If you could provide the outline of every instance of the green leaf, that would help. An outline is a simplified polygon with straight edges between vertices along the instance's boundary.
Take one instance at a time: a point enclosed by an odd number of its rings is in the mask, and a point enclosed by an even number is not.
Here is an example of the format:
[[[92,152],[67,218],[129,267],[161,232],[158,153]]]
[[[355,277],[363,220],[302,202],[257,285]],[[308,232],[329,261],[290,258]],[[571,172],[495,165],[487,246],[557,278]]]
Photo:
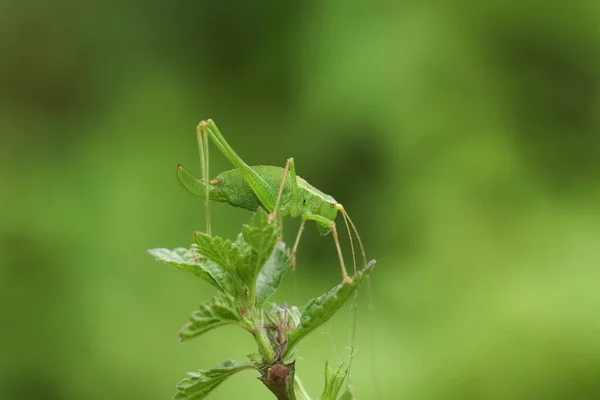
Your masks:
[[[237,272],[240,278],[254,291],[258,274],[271,256],[276,245],[279,239],[279,228],[276,221],[268,222],[268,215],[264,210],[260,209],[254,215],[250,223],[242,226],[242,234],[244,242],[249,246],[244,249],[242,256],[244,262],[237,266]]]
[[[239,258],[238,249],[233,246],[231,240],[224,240],[217,236],[211,236],[203,232],[194,232],[194,239],[197,245],[197,249],[198,253],[217,264],[223,267],[229,271],[235,273],[237,263]]]
[[[203,279],[222,291],[226,291],[230,284],[231,279],[223,269],[218,265],[205,258],[199,257],[198,253],[193,249],[177,248],[171,250],[164,248],[149,249],[147,252],[158,260],[174,266],[181,270],[191,273]]]
[[[267,299],[277,291],[282,279],[290,269],[290,253],[283,242],[279,242],[276,246],[271,256],[261,270],[257,278],[256,289],[256,294],[257,302],[259,306]]]
[[[219,237],[214,237],[202,232],[194,232],[194,238],[196,245],[196,251],[208,260],[213,265],[217,266],[221,273],[222,286],[224,291],[237,298],[244,297],[244,293],[249,292],[237,274],[236,265],[240,263],[239,250],[239,242],[233,243],[229,240],[224,240]]]
[[[327,293],[315,299],[311,299],[302,309],[299,326],[288,335],[288,347],[286,354],[306,335],[323,324],[331,318],[349,297],[369,275],[373,269],[375,264],[375,260],[373,260],[361,271],[355,274],[352,283],[342,283],[332,289]]]
[[[262,268],[273,253],[275,246],[278,242],[278,236],[279,228],[276,222],[269,222],[267,213],[260,209],[254,215],[249,224],[242,227],[242,232],[234,242],[217,237],[213,237],[201,232],[195,232],[194,237],[198,253],[215,263],[219,265],[233,277],[229,293],[238,298],[252,299],[255,293],[257,277]],[[272,274],[269,284],[276,285],[284,271],[279,271],[282,267],[278,264]],[[271,293],[273,289],[266,289],[264,281],[261,288],[263,299]],[[279,254],[275,261],[281,261],[286,255]]]
[[[190,316],[190,322],[183,326],[179,332],[180,341],[187,340],[200,335],[217,327],[229,324],[236,324],[250,331],[250,326],[245,323],[234,298],[230,295],[223,292],[209,301],[200,305],[198,309],[193,312]]]
[[[341,365],[335,370],[329,367],[329,366],[326,362],[325,371],[325,387],[323,392],[319,400],[335,400],[337,399],[343,384],[347,376],[347,369],[343,369],[344,365]]]
[[[229,360],[224,362],[221,366],[207,370],[200,370],[196,372],[187,373],[188,376],[179,382],[176,387],[178,391],[172,399],[181,400],[190,400],[203,399],[222,382],[235,373],[245,369],[252,368],[251,363],[242,363],[235,361]]]

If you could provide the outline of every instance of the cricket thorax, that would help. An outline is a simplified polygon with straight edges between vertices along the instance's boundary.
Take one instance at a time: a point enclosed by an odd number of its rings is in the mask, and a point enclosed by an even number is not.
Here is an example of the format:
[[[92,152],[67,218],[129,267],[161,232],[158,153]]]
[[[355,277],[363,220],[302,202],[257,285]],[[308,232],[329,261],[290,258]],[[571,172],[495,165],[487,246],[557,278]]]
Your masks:
[[[343,210],[343,207],[331,196],[324,193],[308,183],[304,179],[300,178],[299,184],[303,191],[304,203],[304,207],[305,211],[309,211],[313,214],[323,217],[328,221],[327,223],[315,221],[318,230],[321,235],[328,235],[331,231],[331,223],[333,223],[337,215],[338,210]]]

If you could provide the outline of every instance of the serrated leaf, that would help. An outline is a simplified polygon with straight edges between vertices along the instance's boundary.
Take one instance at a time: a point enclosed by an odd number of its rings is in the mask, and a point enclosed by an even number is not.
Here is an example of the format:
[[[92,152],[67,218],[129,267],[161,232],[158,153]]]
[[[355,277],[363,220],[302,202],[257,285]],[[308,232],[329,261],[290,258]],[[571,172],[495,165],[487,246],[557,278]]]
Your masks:
[[[344,365],[341,365],[335,370],[329,367],[329,366],[326,362],[325,371],[325,385],[324,390],[319,400],[335,400],[337,399],[343,384],[347,376],[347,369],[343,369]]]
[[[222,277],[226,284],[224,291],[237,298],[248,292],[248,290],[237,274],[236,267],[241,261],[240,256],[240,246],[246,246],[243,242],[237,241],[233,243],[229,240],[224,240],[219,237],[214,237],[202,232],[194,232],[194,238],[196,245],[196,251],[212,263],[212,264],[217,265],[222,272]]]
[[[220,326],[231,324],[236,324],[246,329],[250,329],[245,323],[234,298],[230,294],[222,293],[209,301],[200,305],[198,309],[193,312],[190,316],[190,322],[184,325],[179,332],[180,341],[187,340],[202,334]]]
[[[373,260],[361,271],[354,275],[352,283],[342,283],[332,289],[327,293],[317,298],[310,300],[302,309],[299,326],[288,335],[288,348],[286,354],[306,335],[326,322],[332,317],[348,298],[360,285],[368,276],[374,268],[375,260]]]
[[[147,252],[158,260],[174,266],[183,271],[189,272],[203,279],[222,291],[227,291],[231,279],[221,267],[208,259],[199,257],[197,253],[194,249],[176,248],[172,250],[164,248],[149,249]]]
[[[219,265],[233,276],[232,289],[228,292],[236,297],[253,298],[256,290],[256,283],[258,274],[271,256],[278,241],[278,225],[274,220],[271,224],[268,220],[268,214],[263,210],[259,210],[254,215],[250,223],[242,227],[242,233],[233,241],[211,236],[205,233],[197,232],[194,235],[198,253],[215,263]],[[283,272],[282,267],[278,264],[272,274],[269,285],[275,285]],[[263,300],[271,293],[265,286],[261,286]],[[286,254],[278,254],[278,258],[273,261],[281,261]]]
[[[245,369],[252,368],[251,363],[242,363],[235,361],[229,360],[224,362],[221,366],[206,370],[200,370],[196,372],[187,373],[188,376],[182,380],[177,384],[177,392],[173,398],[177,400],[195,400],[204,398],[222,382],[235,373]]]
[[[231,272],[235,272],[239,257],[238,250],[230,240],[224,240],[217,236],[211,236],[203,232],[194,232],[194,240],[197,245],[197,249],[198,253],[210,260],[220,265]]]
[[[256,296],[258,305],[261,306],[263,302],[276,292],[283,278],[290,268],[290,253],[284,243],[280,242],[276,246],[271,256],[264,265],[257,278],[256,289]]]
[[[276,222],[269,222],[267,213],[261,209],[256,212],[249,224],[242,226],[242,233],[243,239],[247,246],[242,253],[243,261],[237,267],[237,273],[244,283],[254,290],[258,274],[272,254],[275,247],[278,242],[278,226]]]

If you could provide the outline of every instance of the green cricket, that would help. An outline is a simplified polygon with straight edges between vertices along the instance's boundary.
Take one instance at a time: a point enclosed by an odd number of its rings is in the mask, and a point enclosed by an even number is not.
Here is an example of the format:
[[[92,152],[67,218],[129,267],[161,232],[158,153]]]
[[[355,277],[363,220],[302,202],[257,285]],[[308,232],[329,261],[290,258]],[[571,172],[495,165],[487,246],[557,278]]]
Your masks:
[[[293,158],[289,158],[284,167],[270,166],[248,166],[230,146],[213,121],[209,119],[199,123],[197,130],[197,134],[202,170],[202,178],[198,179],[180,164],[177,168],[177,179],[181,186],[192,195],[205,201],[205,214],[206,230],[210,235],[210,223],[209,202],[218,202],[253,211],[262,206],[270,213],[270,221],[288,215],[301,218],[301,224],[291,252],[291,265],[295,268],[298,245],[306,223],[310,220],[315,222],[319,233],[323,236],[332,233],[341,267],[343,282],[351,283],[352,279],[347,272],[339,241],[335,220],[338,212],[342,215],[349,235],[355,272],[356,274],[356,264],[354,248],[350,225],[359,243],[365,265],[367,264],[365,252],[358,231],[343,206],[331,196],[324,193],[296,174]],[[220,173],[215,179],[209,180],[209,157],[208,142],[209,138],[236,168]]]

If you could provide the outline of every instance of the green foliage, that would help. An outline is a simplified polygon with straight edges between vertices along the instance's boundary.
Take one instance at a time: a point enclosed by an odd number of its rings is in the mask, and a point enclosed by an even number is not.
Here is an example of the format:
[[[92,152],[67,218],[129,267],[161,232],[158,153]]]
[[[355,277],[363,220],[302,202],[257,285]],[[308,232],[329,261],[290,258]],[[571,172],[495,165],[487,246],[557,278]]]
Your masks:
[[[278,241],[279,233],[278,225],[275,223],[268,223],[268,216],[266,212],[262,211],[257,213],[251,223],[242,227],[242,233],[244,241],[247,245],[243,249],[241,258],[236,270],[241,279],[252,289],[251,298],[254,298],[256,280],[259,273],[273,252],[273,250]],[[281,257],[273,261],[279,263],[272,271],[265,271],[266,275],[270,272],[275,273],[284,267],[280,264],[284,261]],[[275,282],[271,276],[264,277],[271,282]]]
[[[265,210],[258,210],[234,241],[198,232],[194,234],[195,245],[190,249],[177,248],[171,251],[163,248],[148,250],[155,258],[201,278],[217,288],[219,292],[213,299],[202,304],[190,316],[190,321],[179,331],[180,341],[192,339],[221,326],[232,324],[242,327],[253,335],[259,352],[250,356],[252,362],[244,364],[230,361],[217,368],[191,373],[177,385],[176,399],[201,399],[236,371],[252,366],[261,373],[260,379],[278,399],[309,399],[303,389],[296,395],[299,380],[295,379],[295,363],[282,363],[291,350],[301,339],[331,318],[369,275],[375,265],[373,261],[353,277],[353,282],[338,285],[325,294],[309,301],[301,311],[295,306],[271,306],[269,310],[264,309],[266,299],[276,292],[284,276],[290,268],[290,251],[279,239],[281,231],[276,219],[271,222]],[[346,375],[346,370],[341,367],[334,371],[326,369],[325,391],[321,398],[325,400],[335,400]]]
[[[291,258],[289,250],[282,241],[276,245],[276,246],[272,254],[263,267],[258,275],[256,287],[256,294],[257,302],[259,306],[273,294],[275,293],[285,275],[291,268],[289,263]]]
[[[179,332],[180,341],[187,340],[202,334],[220,326],[231,324],[239,325],[245,329],[250,330],[250,326],[246,323],[244,317],[239,313],[240,308],[234,298],[226,293],[221,293],[208,302],[201,304],[197,310],[193,311],[190,317],[190,322],[184,325]]]
[[[234,374],[244,369],[253,367],[248,363],[241,363],[231,360],[227,360],[220,366],[207,370],[201,370],[194,372],[188,372],[186,377],[177,384],[177,392],[173,399],[176,400],[198,400],[204,398],[213,390],[225,380]]]
[[[310,300],[302,309],[302,313],[300,317],[300,324],[288,335],[288,352],[304,337],[309,333],[329,320],[335,314],[348,298],[360,285],[369,275],[374,268],[375,262],[371,261],[363,270],[358,272],[353,278],[353,282],[349,284],[342,283],[332,289],[327,293],[315,299]]]
[[[218,269],[215,263],[211,265],[210,260],[199,258],[193,249],[184,249],[183,247],[179,247],[172,250],[159,248],[160,249],[151,249],[147,251],[158,260],[174,266],[183,271],[189,272],[203,279],[218,289],[222,290],[222,279],[215,279],[215,276],[218,277],[223,275],[216,273]]]
[[[237,247],[231,240],[224,240],[219,237],[211,237],[205,233],[197,232],[193,234],[196,245],[196,250],[200,256],[205,258],[212,262],[217,266],[222,290],[230,294],[235,297],[241,296],[248,291],[248,288],[236,273],[236,268],[240,254],[239,248],[241,244],[240,242]]]
[[[268,216],[264,210],[256,213],[254,217],[248,225],[243,225],[241,233],[234,242],[211,236],[202,232],[195,232],[194,237],[197,253],[221,267],[221,271],[223,275],[223,280],[227,282],[224,286],[225,291],[235,297],[245,297],[250,303],[256,293],[256,280],[261,269],[272,254],[278,239],[278,233],[277,225],[268,222]],[[267,281],[279,284],[281,275],[285,269],[282,265],[285,257],[278,255],[270,267],[274,270],[268,275],[263,276],[262,285]],[[269,293],[262,293],[261,296],[265,296]],[[265,290],[261,285],[261,291]]]
[[[190,249],[178,248],[171,250],[163,248],[149,249],[148,252],[158,260],[174,266],[181,270],[191,273],[203,279],[222,291],[227,292],[230,285],[228,281],[229,275],[225,274],[220,266],[205,258],[199,257],[194,248]]]
[[[346,379],[347,375],[347,371],[342,363],[336,370],[330,368],[328,363],[326,363],[325,370],[325,387],[323,392],[319,400],[335,400],[337,399],[343,384]]]

